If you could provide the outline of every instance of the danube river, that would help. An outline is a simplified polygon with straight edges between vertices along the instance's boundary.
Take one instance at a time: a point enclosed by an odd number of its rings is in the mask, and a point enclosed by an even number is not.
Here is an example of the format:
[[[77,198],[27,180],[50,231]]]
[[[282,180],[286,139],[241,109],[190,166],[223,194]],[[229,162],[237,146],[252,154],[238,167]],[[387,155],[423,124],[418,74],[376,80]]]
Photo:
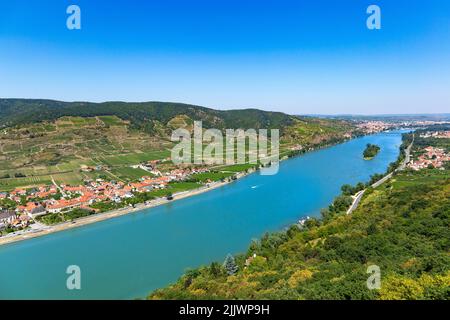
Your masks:
[[[379,134],[355,139],[342,144],[313,152],[282,162],[279,173],[273,176],[263,176],[256,173],[212,191],[139,212],[81,227],[0,247],[0,299],[131,299],[145,296],[154,289],[165,286],[175,281],[186,269],[209,263],[215,260],[222,261],[227,253],[238,253],[246,250],[252,239],[258,238],[266,232],[280,230],[306,216],[319,216],[320,209],[327,206],[340,192],[340,186],[346,183],[354,184],[360,181],[367,181],[372,174],[385,172],[387,166],[397,158],[401,141],[401,132]],[[81,270],[81,290],[68,290],[66,286],[66,270],[69,265],[78,265]],[[367,143],[378,144],[382,150],[372,161],[363,160],[362,154]]]

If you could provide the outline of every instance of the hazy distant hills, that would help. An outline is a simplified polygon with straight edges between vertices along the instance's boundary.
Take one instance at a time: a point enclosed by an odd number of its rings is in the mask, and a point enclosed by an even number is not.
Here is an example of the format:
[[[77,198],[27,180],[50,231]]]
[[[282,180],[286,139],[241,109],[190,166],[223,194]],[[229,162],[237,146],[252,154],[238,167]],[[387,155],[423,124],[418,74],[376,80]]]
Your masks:
[[[30,99],[0,99],[0,126],[10,126],[45,121],[52,121],[64,116],[74,116],[89,117],[113,115],[130,122],[131,127],[152,133],[158,124],[166,125],[169,121],[177,116],[184,115],[193,120],[201,120],[206,128],[212,127],[220,129],[229,128],[268,128],[283,128],[294,123],[296,117],[279,112],[270,112],[254,109],[232,110],[224,111],[188,104],[164,102],[144,102],[140,103],[126,102],[106,102],[102,103],[82,102],[66,102],[50,100]]]
[[[375,120],[384,121],[397,121],[395,122],[402,121],[450,121],[450,113],[440,113],[438,114],[391,114],[369,115],[355,115],[351,114],[329,115],[315,115],[313,114],[308,116],[319,118],[337,119],[348,120],[368,120],[377,121]]]

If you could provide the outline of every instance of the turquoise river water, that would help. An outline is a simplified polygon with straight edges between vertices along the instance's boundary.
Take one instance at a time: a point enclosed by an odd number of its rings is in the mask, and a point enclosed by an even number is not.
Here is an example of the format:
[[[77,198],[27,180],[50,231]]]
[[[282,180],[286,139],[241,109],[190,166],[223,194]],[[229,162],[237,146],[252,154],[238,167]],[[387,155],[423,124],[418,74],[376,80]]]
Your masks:
[[[222,261],[227,253],[244,252],[253,238],[258,238],[266,232],[281,230],[305,216],[318,216],[321,208],[326,207],[340,192],[341,184],[367,181],[372,173],[384,173],[389,163],[396,160],[401,142],[401,132],[391,132],[362,137],[331,147],[313,152],[282,162],[278,174],[271,176],[265,176],[255,173],[225,186],[202,194],[120,217],[0,247],[0,299],[131,299],[145,296],[151,291],[175,281],[186,269],[216,261]],[[67,290],[66,285],[66,270],[69,265],[78,265],[81,270],[81,290]],[[367,142],[381,146],[381,151],[372,161],[363,161],[362,154]]]

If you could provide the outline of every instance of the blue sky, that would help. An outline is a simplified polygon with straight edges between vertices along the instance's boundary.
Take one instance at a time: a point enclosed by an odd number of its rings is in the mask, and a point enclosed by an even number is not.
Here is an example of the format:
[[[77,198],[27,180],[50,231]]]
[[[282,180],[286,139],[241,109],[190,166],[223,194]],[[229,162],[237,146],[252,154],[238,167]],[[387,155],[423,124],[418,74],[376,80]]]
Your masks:
[[[155,0],[149,1],[127,0],[70,0],[0,0],[0,97],[47,98],[63,100],[104,101],[110,100],[133,101],[173,101],[191,103],[222,109],[253,107],[268,110],[278,110],[293,114],[320,113],[324,114],[351,113],[360,114],[450,112],[450,2],[443,0],[299,0],[295,1],[277,0]],[[81,7],[82,30],[67,30],[66,25],[66,9],[71,3]],[[371,3],[381,7],[382,30],[366,29],[366,9]]]

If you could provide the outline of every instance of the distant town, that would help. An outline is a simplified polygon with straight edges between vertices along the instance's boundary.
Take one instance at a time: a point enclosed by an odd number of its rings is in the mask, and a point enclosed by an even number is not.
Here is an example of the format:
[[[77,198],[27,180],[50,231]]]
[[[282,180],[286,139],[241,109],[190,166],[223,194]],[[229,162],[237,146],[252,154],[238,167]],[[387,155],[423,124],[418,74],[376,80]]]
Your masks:
[[[421,169],[430,168],[434,168],[444,170],[447,162],[450,161],[450,154],[442,147],[428,146],[421,149],[421,154],[417,156],[417,158],[412,160],[407,166],[412,169],[417,171]],[[427,131],[420,134],[418,138],[427,139],[431,138],[440,139],[450,139],[450,131]]]
[[[375,133],[384,131],[402,128],[417,128],[433,126],[446,125],[450,124],[450,121],[433,121],[429,120],[419,121],[416,120],[412,121],[404,121],[400,120],[396,121],[380,121],[358,121],[357,125],[356,125],[358,129],[367,134]],[[443,135],[448,134],[447,132]]]

